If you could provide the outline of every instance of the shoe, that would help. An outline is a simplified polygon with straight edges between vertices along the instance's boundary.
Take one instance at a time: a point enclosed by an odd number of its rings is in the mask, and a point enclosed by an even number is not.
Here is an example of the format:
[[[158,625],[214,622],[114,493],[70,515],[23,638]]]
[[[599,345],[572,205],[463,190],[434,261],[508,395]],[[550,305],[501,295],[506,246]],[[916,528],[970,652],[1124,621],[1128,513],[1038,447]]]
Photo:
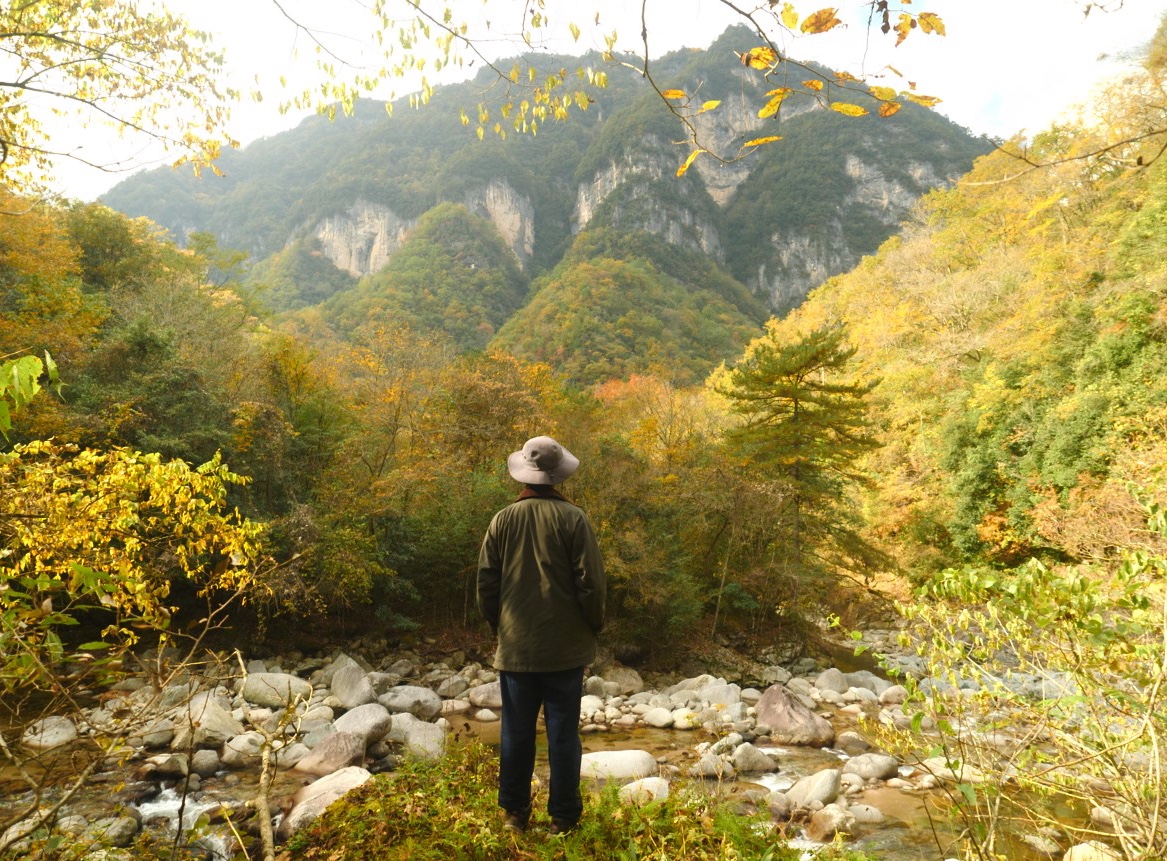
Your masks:
[[[574,829],[577,823],[564,819],[553,819],[547,831],[553,835],[564,834]]]
[[[504,822],[504,828],[511,831],[522,833],[526,831],[530,816],[530,809],[523,811],[507,811]]]

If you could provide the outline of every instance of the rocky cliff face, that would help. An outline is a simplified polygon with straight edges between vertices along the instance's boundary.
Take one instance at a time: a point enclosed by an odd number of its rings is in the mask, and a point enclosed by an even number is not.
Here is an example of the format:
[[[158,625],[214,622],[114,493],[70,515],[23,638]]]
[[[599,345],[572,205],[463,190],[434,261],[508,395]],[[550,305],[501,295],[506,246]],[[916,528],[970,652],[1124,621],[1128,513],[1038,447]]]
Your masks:
[[[404,219],[387,206],[358,200],[342,214],[328,216],[310,227],[310,232],[319,240],[322,252],[339,268],[357,277],[372,274],[384,266],[412,228],[416,225],[417,219]],[[482,187],[468,192],[461,202],[474,214],[491,220],[520,263],[525,266],[534,251],[534,215],[531,201],[516,192],[505,181],[495,180]]]
[[[387,207],[358,199],[345,213],[324,218],[312,228],[311,232],[319,241],[322,252],[340,269],[358,277],[374,272],[384,266],[415,222],[403,219]]]
[[[673,244],[695,249],[720,262],[724,259],[718,227],[711,219],[702,216],[700,202],[685,200],[687,189],[675,182],[676,158],[658,138],[650,137],[639,141],[620,158],[599,169],[590,180],[579,183],[573,217],[573,229],[577,234],[601,217],[605,224],[628,230],[645,230]],[[668,183],[667,191],[681,191],[679,195],[661,193],[660,183]]]

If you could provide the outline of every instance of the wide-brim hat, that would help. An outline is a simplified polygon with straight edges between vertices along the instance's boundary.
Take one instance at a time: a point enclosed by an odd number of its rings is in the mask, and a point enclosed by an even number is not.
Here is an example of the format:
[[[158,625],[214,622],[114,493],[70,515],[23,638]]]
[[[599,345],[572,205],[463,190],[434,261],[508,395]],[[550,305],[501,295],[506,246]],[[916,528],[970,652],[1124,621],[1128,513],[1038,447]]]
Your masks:
[[[555,485],[565,480],[575,472],[579,465],[579,460],[565,448],[549,436],[538,436],[527,441],[521,450],[513,453],[508,458],[508,471],[515,480],[524,484],[541,485]]]

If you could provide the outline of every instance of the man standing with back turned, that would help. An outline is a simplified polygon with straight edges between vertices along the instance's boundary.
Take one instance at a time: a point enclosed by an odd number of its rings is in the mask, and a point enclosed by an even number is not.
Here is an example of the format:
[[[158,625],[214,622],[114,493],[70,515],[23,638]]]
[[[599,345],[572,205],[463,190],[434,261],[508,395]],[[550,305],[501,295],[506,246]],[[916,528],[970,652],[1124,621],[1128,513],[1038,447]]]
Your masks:
[[[531,814],[531,785],[536,753],[536,726],[540,706],[544,709],[550,771],[548,810],[553,835],[573,829],[583,812],[580,782],[582,748],[579,725],[584,667],[595,658],[596,636],[605,619],[606,579],[595,535],[584,512],[560,494],[555,487],[575,472],[580,461],[549,436],[533,437],[508,459],[509,474],[525,486],[515,502],[495,514],[483,541],[478,562],[477,595],[479,609],[499,639],[493,666],[499,671],[503,705],[500,744],[499,804],[506,813],[506,828],[525,831]]]

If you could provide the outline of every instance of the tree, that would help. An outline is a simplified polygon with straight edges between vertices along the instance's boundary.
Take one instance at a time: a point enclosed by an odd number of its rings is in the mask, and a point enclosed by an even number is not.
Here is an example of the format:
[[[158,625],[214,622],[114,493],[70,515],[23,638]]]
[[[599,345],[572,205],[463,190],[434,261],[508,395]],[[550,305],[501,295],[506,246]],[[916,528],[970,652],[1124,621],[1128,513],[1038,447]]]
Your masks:
[[[130,160],[105,161],[78,148],[66,150],[54,148],[52,125],[57,121],[112,124],[120,131],[144,135],[179,153],[178,161],[207,165],[218,155],[232,92],[217,80],[223,57],[210,46],[208,35],[191,29],[182,18],[165,10],[144,12],[134,0],[28,0],[0,6],[0,51],[9,72],[0,83],[0,185],[34,187],[56,157],[66,157],[107,170],[125,169]]]
[[[771,512],[768,527],[760,536],[759,554],[773,560],[771,598],[798,603],[805,588],[823,584],[831,575],[850,574],[866,576],[885,563],[881,554],[861,538],[857,530],[858,518],[848,498],[848,489],[865,481],[858,467],[861,458],[879,445],[870,432],[865,400],[876,384],[842,378],[856,349],[845,345],[845,331],[837,325],[815,329],[792,343],[780,343],[772,332],[750,345],[741,363],[718,377],[714,386],[743,421],[726,432],[727,442],[756,498],[765,500]]]

